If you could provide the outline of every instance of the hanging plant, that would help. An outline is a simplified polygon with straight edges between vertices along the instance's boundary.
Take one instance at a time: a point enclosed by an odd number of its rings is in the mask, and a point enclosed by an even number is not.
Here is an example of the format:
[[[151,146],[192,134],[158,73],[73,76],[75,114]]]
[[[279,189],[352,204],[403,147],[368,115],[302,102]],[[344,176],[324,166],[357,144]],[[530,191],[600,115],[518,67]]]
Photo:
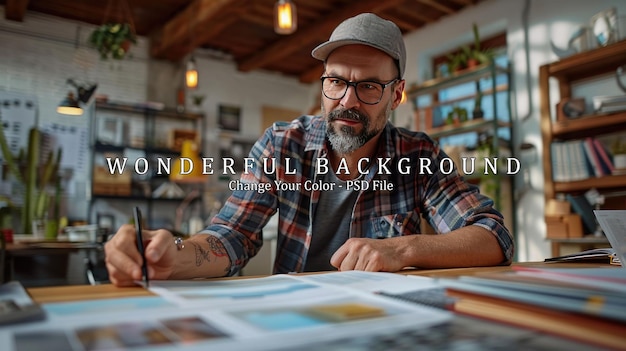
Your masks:
[[[132,44],[136,43],[136,37],[130,24],[126,23],[108,23],[96,28],[91,34],[89,38],[89,43],[97,49],[102,59],[124,59],[126,56],[131,45]]]

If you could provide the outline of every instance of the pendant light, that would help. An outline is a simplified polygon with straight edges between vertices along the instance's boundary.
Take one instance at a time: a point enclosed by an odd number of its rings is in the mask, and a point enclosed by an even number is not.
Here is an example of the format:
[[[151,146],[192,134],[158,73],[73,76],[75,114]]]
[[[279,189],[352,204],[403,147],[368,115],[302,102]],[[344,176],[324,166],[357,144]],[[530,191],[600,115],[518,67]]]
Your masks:
[[[83,114],[83,109],[79,105],[78,101],[75,97],[73,92],[70,91],[57,107],[57,112],[61,114],[68,115],[79,116]]]
[[[83,110],[80,105],[82,104],[86,104],[90,101],[94,94],[97,88],[98,84],[93,84],[90,86],[85,86],[77,84],[73,79],[67,79],[67,84],[73,86],[76,90],[76,95],[74,92],[70,91],[57,107],[57,112],[61,114],[78,116],[83,114]]]
[[[296,7],[294,3],[290,0],[279,0],[275,3],[274,10],[274,29],[276,33],[285,35],[290,34],[296,31],[297,27],[297,18]]]
[[[197,87],[198,85],[198,72],[194,57],[193,56],[187,61],[186,70],[186,75],[185,73],[186,80],[186,84],[187,88],[193,89]]]

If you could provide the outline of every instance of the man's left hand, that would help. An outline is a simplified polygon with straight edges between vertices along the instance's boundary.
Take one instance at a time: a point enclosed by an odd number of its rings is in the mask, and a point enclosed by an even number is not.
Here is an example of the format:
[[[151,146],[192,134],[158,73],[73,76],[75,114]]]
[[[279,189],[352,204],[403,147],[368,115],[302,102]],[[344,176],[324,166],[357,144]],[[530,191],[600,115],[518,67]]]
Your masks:
[[[330,263],[340,271],[354,270],[373,271],[381,271],[394,272],[403,269],[404,265],[400,258],[400,253],[401,249],[398,242],[395,238],[381,239],[359,238],[350,238],[337,250],[331,258]]]

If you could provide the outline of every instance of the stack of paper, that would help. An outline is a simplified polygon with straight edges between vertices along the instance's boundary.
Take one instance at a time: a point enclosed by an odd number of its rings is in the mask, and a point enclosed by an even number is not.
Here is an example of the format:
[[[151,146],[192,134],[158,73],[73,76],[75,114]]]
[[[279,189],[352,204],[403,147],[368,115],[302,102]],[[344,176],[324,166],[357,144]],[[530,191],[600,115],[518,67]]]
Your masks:
[[[314,275],[278,275],[261,278],[220,280],[174,281],[152,281],[149,288],[158,296],[49,304],[44,305],[48,315],[48,320],[0,329],[0,350],[107,350],[111,349],[174,350],[188,349],[241,350],[297,349],[298,346],[335,339],[349,335],[374,335],[426,328],[449,322],[452,318],[451,312],[404,302],[375,294],[375,292],[400,293],[434,285],[433,280],[428,278],[419,279],[391,273],[369,273],[353,271]]]
[[[589,336],[605,347],[623,348],[626,331],[626,270],[619,268],[602,268],[580,269],[573,268],[561,269],[534,268],[523,266],[514,266],[514,271],[460,277],[459,279],[444,279],[439,282],[446,287],[449,295],[457,298],[453,308],[458,312],[550,332],[575,339],[588,340]]]

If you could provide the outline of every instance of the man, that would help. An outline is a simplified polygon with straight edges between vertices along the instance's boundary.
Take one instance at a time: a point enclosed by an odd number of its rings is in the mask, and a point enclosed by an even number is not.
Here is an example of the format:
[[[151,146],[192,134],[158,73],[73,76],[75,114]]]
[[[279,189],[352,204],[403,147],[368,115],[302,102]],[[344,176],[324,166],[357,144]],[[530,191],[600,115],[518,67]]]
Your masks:
[[[268,129],[251,150],[250,157],[257,162],[242,176],[229,200],[207,228],[182,243],[176,242],[168,230],[144,231],[145,252],[150,279],[178,279],[235,275],[262,246],[262,228],[276,212],[279,217],[277,252],[274,272],[281,273],[336,269],[343,270],[396,271],[406,267],[435,268],[510,264],[513,253],[513,241],[492,201],[464,182],[457,172],[445,175],[438,165],[447,157],[432,140],[422,133],[396,128],[388,122],[391,112],[399,105],[405,84],[403,78],[406,56],[402,34],[396,25],[373,14],[362,14],[345,21],[336,28],[330,39],[313,50],[312,55],[324,62],[325,70],[322,78],[322,117],[303,116],[290,123],[278,123]],[[106,245],[106,261],[111,281],[117,285],[130,285],[141,278],[141,258],[136,248],[134,228],[124,225]],[[441,235],[418,235],[422,215]]]

